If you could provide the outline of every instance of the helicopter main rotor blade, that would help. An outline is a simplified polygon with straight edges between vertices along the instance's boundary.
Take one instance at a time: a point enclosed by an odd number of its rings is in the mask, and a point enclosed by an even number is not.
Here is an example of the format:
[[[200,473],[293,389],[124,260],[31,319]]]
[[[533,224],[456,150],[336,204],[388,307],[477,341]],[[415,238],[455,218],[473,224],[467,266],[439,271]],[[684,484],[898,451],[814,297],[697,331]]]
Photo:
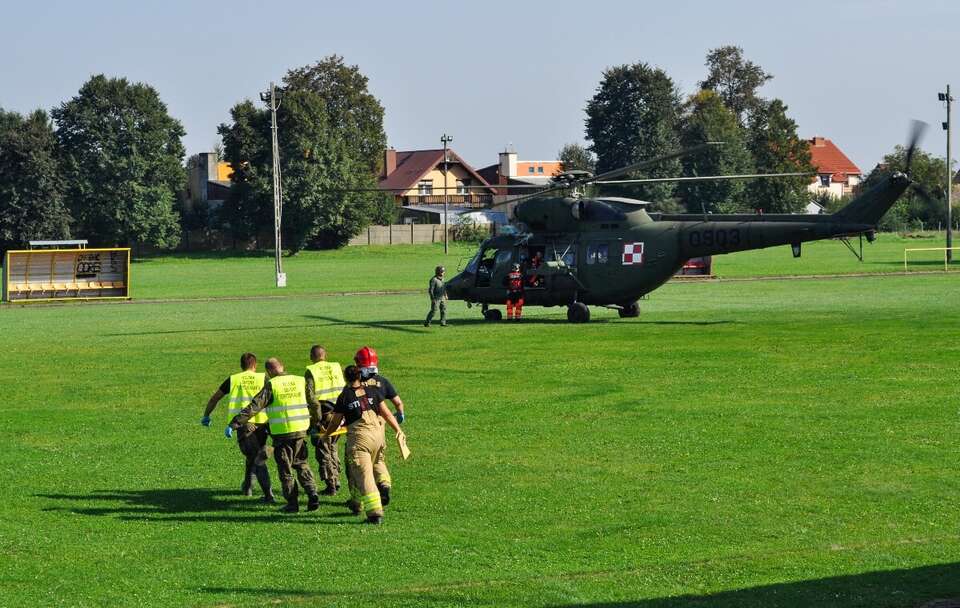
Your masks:
[[[814,173],[794,172],[792,173],[757,174],[722,175],[718,176],[671,177],[663,178],[650,178],[627,180],[614,180],[594,182],[595,185],[608,184],[658,183],[665,182],[689,182],[708,181],[727,180],[750,179],[776,177],[786,177],[809,176],[817,175]]]
[[[706,142],[702,144],[681,150],[677,152],[638,162],[594,176],[584,183],[591,183],[611,178],[659,164],[666,161],[696,153],[715,146],[723,145],[726,142]]]
[[[501,206],[510,203],[518,203],[536,196],[541,196],[559,190],[569,189],[582,185],[595,183],[599,180],[615,177],[634,171],[656,165],[665,161],[693,154],[715,146],[722,145],[726,142],[707,142],[672,153],[641,161],[613,170],[581,180],[573,180],[552,185],[539,192],[525,195],[495,204],[490,207]]]
[[[917,146],[924,132],[928,125],[925,122],[917,120],[912,120],[911,127],[910,137],[908,141],[908,146],[906,152],[904,172],[908,177],[910,174],[910,170],[913,156]]]

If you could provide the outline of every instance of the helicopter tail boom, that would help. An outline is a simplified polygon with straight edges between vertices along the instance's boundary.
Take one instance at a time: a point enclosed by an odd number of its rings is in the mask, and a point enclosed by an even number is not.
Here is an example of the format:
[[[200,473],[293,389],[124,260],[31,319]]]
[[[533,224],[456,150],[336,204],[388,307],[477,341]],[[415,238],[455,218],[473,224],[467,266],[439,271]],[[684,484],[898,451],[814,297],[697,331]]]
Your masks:
[[[883,216],[911,184],[911,180],[905,175],[901,173],[895,173],[876,186],[858,196],[847,205],[831,216],[834,221],[840,223],[866,224],[875,226]]]

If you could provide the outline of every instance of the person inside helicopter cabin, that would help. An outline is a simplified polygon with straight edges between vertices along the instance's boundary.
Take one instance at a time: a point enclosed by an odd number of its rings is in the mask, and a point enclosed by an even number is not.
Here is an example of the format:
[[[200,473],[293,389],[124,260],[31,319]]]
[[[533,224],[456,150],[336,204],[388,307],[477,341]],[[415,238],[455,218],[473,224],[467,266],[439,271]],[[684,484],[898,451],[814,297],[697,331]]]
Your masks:
[[[529,262],[529,266],[527,282],[530,287],[539,287],[541,283],[541,277],[536,274],[536,270],[543,264],[543,253],[539,250],[535,250],[532,257]]]
[[[507,320],[520,320],[522,314],[522,310],[524,299],[524,284],[523,275],[520,269],[520,264],[514,263],[505,280],[507,291],[506,302]]]

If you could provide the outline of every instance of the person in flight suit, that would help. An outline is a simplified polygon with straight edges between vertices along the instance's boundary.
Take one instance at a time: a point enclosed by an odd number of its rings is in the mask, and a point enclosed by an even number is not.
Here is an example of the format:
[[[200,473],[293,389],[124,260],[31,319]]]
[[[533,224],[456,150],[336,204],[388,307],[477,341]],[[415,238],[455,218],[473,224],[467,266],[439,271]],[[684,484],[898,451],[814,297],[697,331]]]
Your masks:
[[[444,266],[437,266],[435,269],[435,275],[430,279],[428,287],[428,292],[431,302],[431,308],[424,323],[424,327],[429,327],[438,309],[440,313],[440,322],[441,326],[446,326],[446,304],[447,296],[444,285],[443,279],[445,271]]]
[[[506,278],[507,295],[506,300],[507,319],[520,320],[524,301],[524,283],[519,264],[513,264],[511,269]]]
[[[297,479],[308,495],[307,511],[319,509],[319,498],[314,477],[308,463],[308,452],[305,439],[310,426],[310,415],[307,402],[304,377],[287,374],[281,361],[276,358],[269,358],[265,364],[268,380],[261,391],[254,396],[250,404],[242,409],[231,421],[228,429],[239,429],[250,419],[262,411],[266,412],[274,449],[274,455],[284,497],[288,503],[280,510],[286,513],[294,513],[299,511]]]
[[[333,412],[333,405],[345,386],[340,363],[326,361],[326,349],[319,345],[314,345],[310,352],[311,365],[308,365],[304,374],[307,400],[310,407],[311,429],[319,429]],[[320,477],[326,484],[321,494],[331,496],[339,491],[341,466],[338,454],[337,441],[339,437],[322,437],[313,434],[310,439],[314,447]]]
[[[348,385],[339,396],[334,406],[334,413],[323,430],[323,434],[333,433],[344,420],[347,426],[346,455],[348,466],[348,475],[352,482],[351,510],[358,514],[362,510],[365,514],[367,523],[378,524],[383,520],[384,507],[377,479],[390,476],[383,458],[385,444],[384,429],[381,418],[394,430],[399,439],[404,435],[397,421],[386,405],[380,391],[375,387],[365,385],[362,381],[359,367],[349,366],[343,371]]]
[[[275,502],[272,490],[270,477],[261,455],[266,445],[268,430],[266,413],[260,413],[250,419],[248,423],[237,430],[237,444],[245,459],[245,471],[241,489],[245,496],[251,496],[254,476],[256,478],[263,493],[262,502],[271,503]],[[202,426],[210,427],[211,421],[210,415],[223,397],[229,394],[228,409],[231,418],[239,413],[244,404],[249,403],[252,399],[263,387],[265,380],[265,374],[257,372],[257,357],[252,353],[242,353],[240,360],[241,372],[233,374],[226,379],[209,399],[201,421]]]
[[[385,400],[393,403],[395,410],[395,418],[400,425],[405,421],[405,405],[394,386],[387,378],[379,374],[379,364],[377,352],[372,347],[364,346],[355,353],[354,361],[360,370],[361,380],[365,386],[377,389]],[[389,505],[392,481],[385,466],[379,474],[376,481],[381,494],[383,506]],[[353,482],[348,475],[348,482]]]

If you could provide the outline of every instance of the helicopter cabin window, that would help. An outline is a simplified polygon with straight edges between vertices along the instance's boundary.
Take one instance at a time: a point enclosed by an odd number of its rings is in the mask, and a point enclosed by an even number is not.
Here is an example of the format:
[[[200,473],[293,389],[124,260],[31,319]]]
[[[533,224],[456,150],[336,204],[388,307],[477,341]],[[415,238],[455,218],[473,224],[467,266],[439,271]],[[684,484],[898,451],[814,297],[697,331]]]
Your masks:
[[[418,182],[418,195],[424,196],[428,196],[433,194],[433,180],[422,180]]]
[[[608,261],[608,253],[609,249],[608,244],[597,244],[593,245],[588,245],[587,252],[587,265],[598,264],[606,264]]]

